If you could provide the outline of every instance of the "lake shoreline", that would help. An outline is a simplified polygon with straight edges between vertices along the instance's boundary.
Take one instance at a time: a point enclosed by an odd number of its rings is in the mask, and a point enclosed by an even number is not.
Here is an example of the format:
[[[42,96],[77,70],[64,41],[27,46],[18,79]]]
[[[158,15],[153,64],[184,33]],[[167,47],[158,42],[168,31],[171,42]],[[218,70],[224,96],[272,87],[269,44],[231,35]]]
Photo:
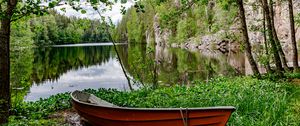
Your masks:
[[[69,44],[55,45],[51,45],[47,47],[77,47],[92,46],[113,46],[114,44],[110,42],[106,42],[104,43],[85,43],[73,44]],[[127,43],[115,43],[115,45],[125,45],[129,43]]]

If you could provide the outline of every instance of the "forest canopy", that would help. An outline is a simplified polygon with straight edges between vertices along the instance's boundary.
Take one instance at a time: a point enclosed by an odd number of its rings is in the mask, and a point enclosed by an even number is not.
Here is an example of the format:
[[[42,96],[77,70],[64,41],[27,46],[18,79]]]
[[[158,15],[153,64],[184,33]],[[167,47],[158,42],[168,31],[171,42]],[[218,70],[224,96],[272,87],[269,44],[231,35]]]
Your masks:
[[[17,21],[13,23],[12,28],[12,40],[11,38],[12,45],[27,45],[31,43],[37,46],[49,45],[60,44],[69,44],[84,43],[107,42],[109,41],[108,35],[106,32],[105,28],[107,24],[103,23],[98,20],[92,20],[84,18],[69,17],[59,14],[55,11],[51,11],[50,13],[44,16],[33,16],[30,18],[25,18]]]

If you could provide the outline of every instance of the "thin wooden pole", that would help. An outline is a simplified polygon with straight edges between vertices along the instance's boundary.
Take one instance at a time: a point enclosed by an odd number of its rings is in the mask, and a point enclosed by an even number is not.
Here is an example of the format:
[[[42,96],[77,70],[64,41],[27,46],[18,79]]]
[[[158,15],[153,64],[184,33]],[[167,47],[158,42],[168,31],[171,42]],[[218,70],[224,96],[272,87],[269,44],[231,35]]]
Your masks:
[[[108,28],[108,24],[106,24],[105,20],[101,15],[101,14],[98,9],[96,10],[102,20],[105,24],[105,29],[108,34],[110,40],[112,41],[114,49],[117,55],[117,57],[121,66],[123,72],[127,80],[129,88],[131,89],[129,90],[133,90],[131,83],[131,80],[129,76],[128,76],[123,64],[117,49],[116,46],[115,42],[111,35],[111,33],[110,33]]]

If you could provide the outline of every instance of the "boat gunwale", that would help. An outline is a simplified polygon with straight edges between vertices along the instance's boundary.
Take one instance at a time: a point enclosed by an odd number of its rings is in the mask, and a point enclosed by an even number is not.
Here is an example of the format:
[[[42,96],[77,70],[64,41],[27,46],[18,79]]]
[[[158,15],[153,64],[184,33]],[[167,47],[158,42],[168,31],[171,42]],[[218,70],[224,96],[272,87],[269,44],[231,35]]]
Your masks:
[[[70,93],[72,100],[78,103],[82,104],[96,107],[109,108],[124,110],[130,110],[145,111],[143,110],[152,111],[173,111],[177,110],[176,111],[184,110],[188,109],[186,110],[232,110],[232,112],[236,110],[236,108],[232,106],[222,106],[206,107],[196,107],[190,108],[186,107],[178,108],[137,108],[125,107],[109,106],[104,106],[96,104],[89,103],[81,101],[73,96],[73,94],[77,91],[79,90],[77,90]],[[87,93],[90,95],[92,95],[93,94]],[[98,97],[99,99],[104,100],[102,99]]]

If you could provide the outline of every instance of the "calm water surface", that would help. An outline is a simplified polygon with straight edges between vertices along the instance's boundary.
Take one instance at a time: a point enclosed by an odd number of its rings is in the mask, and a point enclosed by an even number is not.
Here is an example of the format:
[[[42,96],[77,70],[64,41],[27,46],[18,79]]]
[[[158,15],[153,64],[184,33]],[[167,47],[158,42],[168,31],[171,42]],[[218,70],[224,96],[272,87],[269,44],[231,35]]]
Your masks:
[[[21,99],[28,101],[34,101],[42,98],[46,98],[52,95],[69,91],[80,90],[91,88],[95,89],[102,88],[112,88],[120,90],[130,90],[130,87],[136,89],[141,86],[154,84],[163,85],[183,84],[187,85],[191,85],[193,80],[206,80],[214,76],[221,76],[242,75],[246,73],[244,68],[246,67],[244,55],[239,53],[230,53],[225,54],[218,52],[209,51],[205,52],[193,51],[156,46],[152,47],[142,44],[119,45],[117,46],[121,59],[128,74],[137,83],[129,86],[120,65],[115,52],[111,44],[106,44],[102,45],[64,46],[37,48],[32,51],[27,51],[17,54],[12,61],[12,70],[14,74],[12,78],[13,88],[13,95]]]

